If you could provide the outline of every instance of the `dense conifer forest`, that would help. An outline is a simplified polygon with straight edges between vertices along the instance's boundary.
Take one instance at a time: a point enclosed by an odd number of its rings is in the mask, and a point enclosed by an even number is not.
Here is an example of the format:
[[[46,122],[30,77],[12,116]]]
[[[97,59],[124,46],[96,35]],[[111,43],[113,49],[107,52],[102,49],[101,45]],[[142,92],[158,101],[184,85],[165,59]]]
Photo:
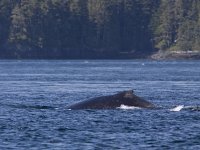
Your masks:
[[[53,59],[96,58],[144,58],[156,53],[162,54],[166,52],[185,53],[200,53],[200,0],[0,0],[0,58]]]

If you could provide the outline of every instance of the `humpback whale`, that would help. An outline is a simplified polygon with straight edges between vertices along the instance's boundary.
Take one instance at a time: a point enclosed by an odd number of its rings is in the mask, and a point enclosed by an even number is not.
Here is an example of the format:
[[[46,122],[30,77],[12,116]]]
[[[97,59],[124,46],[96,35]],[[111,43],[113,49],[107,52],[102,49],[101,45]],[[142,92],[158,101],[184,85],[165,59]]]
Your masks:
[[[153,108],[156,106],[151,103],[147,101],[142,98],[141,98],[134,94],[133,90],[128,90],[130,91],[125,91],[117,93],[117,94],[105,96],[98,97],[90,99],[85,101],[79,102],[75,104],[71,104],[73,105],[67,107],[67,109],[114,109],[119,107],[122,105],[138,107],[145,108]]]

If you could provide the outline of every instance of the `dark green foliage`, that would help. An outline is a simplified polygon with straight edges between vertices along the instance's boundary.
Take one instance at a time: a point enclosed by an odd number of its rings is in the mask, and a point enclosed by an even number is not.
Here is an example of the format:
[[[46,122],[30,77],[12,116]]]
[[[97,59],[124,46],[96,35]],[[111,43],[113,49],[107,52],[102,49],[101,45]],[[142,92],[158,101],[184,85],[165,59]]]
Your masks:
[[[200,50],[200,0],[0,0],[0,57],[3,58],[131,58],[147,56],[157,50],[181,50],[188,51],[195,50]]]
[[[162,50],[188,51],[195,50],[195,51],[200,50],[200,44],[199,46],[200,36],[200,23],[199,25],[200,19],[200,1],[198,0],[162,0],[159,8],[157,13],[156,13],[154,17],[155,17],[153,21],[157,20],[156,21],[156,26],[153,31],[154,31],[155,47]]]

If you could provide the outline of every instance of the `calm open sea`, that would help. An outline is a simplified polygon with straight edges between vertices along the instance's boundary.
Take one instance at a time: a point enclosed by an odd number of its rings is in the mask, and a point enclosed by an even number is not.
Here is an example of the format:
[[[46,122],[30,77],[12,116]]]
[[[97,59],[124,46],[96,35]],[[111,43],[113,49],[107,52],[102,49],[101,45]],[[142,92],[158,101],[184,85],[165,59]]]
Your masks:
[[[60,150],[64,149],[123,149],[127,150],[138,149],[187,149],[200,149],[200,61],[154,61],[142,60],[126,61],[122,60],[76,61],[12,61],[0,60],[0,150],[9,149],[56,149]],[[160,108],[155,110],[139,109],[91,110],[67,110],[66,106],[73,103],[95,97],[107,95],[130,89],[134,89],[135,93],[139,96],[157,105]],[[172,111],[176,106],[183,107],[180,111]]]

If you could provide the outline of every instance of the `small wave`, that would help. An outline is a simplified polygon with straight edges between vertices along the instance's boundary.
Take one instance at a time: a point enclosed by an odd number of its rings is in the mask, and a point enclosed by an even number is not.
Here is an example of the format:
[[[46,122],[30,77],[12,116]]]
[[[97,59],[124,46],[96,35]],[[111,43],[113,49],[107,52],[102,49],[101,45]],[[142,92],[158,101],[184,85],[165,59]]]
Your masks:
[[[37,109],[57,109],[57,108],[50,106],[43,106],[38,105],[34,106],[28,106],[28,108]]]
[[[16,104],[4,104],[4,106],[11,107],[11,108],[24,109],[42,109],[40,110],[45,109],[56,109],[56,107],[41,105],[30,105]]]
[[[90,62],[86,60],[85,59],[84,63],[87,64]]]
[[[170,111],[177,112],[181,111],[184,107],[184,105],[179,105],[174,108],[170,109]]]
[[[119,109],[123,109],[127,110],[132,109],[142,109],[138,107],[123,105],[123,104],[119,107],[117,108]]]
[[[185,110],[196,111],[200,111],[200,106],[185,106],[184,108]]]

